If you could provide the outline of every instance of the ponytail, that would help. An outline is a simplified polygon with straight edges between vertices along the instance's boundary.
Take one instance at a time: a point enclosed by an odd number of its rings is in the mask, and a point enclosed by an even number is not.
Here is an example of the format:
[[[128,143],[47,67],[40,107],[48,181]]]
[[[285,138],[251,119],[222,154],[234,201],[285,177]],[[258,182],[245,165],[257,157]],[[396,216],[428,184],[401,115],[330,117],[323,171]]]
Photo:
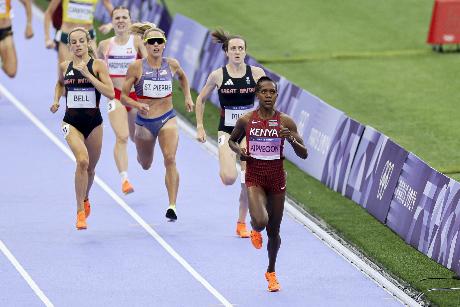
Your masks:
[[[241,36],[239,35],[233,35],[228,32],[225,31],[221,28],[217,28],[215,31],[211,32],[212,39],[214,43],[217,43],[222,44],[222,50],[226,52],[228,51],[228,45],[230,40],[233,39],[239,39],[243,40],[245,45],[245,50],[247,46],[246,40]]]

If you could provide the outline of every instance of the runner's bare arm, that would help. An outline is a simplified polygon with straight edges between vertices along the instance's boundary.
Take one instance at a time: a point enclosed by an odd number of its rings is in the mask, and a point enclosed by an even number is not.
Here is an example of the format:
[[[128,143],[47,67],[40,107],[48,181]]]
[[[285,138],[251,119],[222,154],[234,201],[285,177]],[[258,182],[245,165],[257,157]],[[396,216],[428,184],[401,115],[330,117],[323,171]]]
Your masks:
[[[54,113],[58,110],[60,105],[59,104],[60,97],[63,96],[64,92],[64,86],[62,78],[70,62],[69,61],[65,61],[59,64],[59,77],[56,83],[54,93],[54,99],[53,103],[50,108],[50,112]]]
[[[196,100],[196,116],[197,128],[202,128],[204,127],[203,122],[203,117],[205,105],[205,102],[208,97],[217,85],[216,81],[216,77],[219,72],[220,71],[216,70],[209,75],[205,85],[204,86],[198,96]]]
[[[105,55],[107,47],[108,41],[108,39],[107,39],[100,42],[99,43],[98,47],[96,51],[97,57],[100,59],[105,59]]]
[[[144,44],[142,40],[139,35],[135,35],[134,37],[134,41],[137,52],[141,57],[142,58],[146,58],[148,55],[148,53]]]

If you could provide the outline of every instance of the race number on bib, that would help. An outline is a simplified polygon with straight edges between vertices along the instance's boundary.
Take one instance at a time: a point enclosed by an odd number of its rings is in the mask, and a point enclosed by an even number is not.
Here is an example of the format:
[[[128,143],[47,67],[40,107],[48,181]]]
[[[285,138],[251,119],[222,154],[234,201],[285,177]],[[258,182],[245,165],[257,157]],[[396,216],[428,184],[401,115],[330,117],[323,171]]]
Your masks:
[[[270,138],[250,137],[249,142],[249,152],[252,157],[256,159],[263,160],[275,160],[281,158],[280,154],[281,146],[281,138]]]
[[[254,105],[248,105],[246,106],[229,106],[225,107],[225,115],[224,113],[225,118],[224,125],[234,127],[236,123],[237,120],[243,115],[248,112],[252,110],[253,106]]]
[[[92,23],[93,19],[93,5],[89,3],[88,4],[84,3],[77,3],[69,1],[67,15],[69,19],[77,20],[86,23]]]
[[[107,108],[107,112],[109,113],[115,110],[116,108],[116,100],[110,100],[109,102],[108,100]]]
[[[108,56],[108,64],[109,74],[112,75],[116,75],[125,76],[127,72],[129,64],[130,65],[136,59],[136,55],[132,55],[128,56]]]
[[[77,89],[69,89],[67,93],[67,107],[70,108],[95,108],[96,106],[96,93],[94,88],[79,88]]]
[[[143,85],[143,96],[154,98],[162,98],[167,96],[171,94],[172,92],[172,82],[170,81],[160,81],[148,80],[144,80]]]

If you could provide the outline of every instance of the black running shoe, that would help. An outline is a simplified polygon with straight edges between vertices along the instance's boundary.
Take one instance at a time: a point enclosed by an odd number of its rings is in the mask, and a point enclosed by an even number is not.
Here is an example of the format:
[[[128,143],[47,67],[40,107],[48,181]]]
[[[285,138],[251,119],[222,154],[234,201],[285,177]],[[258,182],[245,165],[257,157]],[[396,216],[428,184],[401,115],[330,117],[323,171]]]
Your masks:
[[[177,220],[177,216],[175,210],[175,208],[170,206],[167,210],[165,215],[167,219],[168,218],[171,221],[175,221]]]

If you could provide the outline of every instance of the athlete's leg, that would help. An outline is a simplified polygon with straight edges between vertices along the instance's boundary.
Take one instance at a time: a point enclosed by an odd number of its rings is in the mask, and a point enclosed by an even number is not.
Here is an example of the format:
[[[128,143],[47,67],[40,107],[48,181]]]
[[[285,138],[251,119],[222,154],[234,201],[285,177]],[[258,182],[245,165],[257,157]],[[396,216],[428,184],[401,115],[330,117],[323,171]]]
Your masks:
[[[268,251],[269,263],[267,270],[267,272],[274,272],[277,255],[281,244],[280,231],[280,226],[283,216],[284,209],[285,193],[269,194],[267,197],[267,201],[268,223],[266,227],[267,234],[268,238],[267,251]]]
[[[167,188],[169,201],[170,205],[175,205],[176,203],[178,189],[179,183],[179,174],[177,170],[176,163],[176,155],[178,144],[178,131],[177,122],[176,118],[172,118],[166,122],[164,126],[161,128],[158,136],[159,144],[163,154],[164,160],[165,170],[166,168],[165,183]]]
[[[84,136],[77,129],[70,125],[64,122],[62,125],[62,129],[64,132],[66,140],[75,157],[76,161],[75,184],[75,189],[77,205],[77,212],[84,209],[83,204],[86,194],[88,183],[88,174],[89,158],[87,149],[85,145]]]
[[[91,187],[94,180],[95,172],[95,168],[98,161],[100,157],[102,145],[103,129],[101,124],[93,129],[89,136],[85,141],[85,143],[88,153],[89,159],[89,163],[87,171],[88,177],[88,181],[86,193],[85,198],[88,198]]]
[[[236,180],[238,176],[236,166],[236,155],[230,148],[228,144],[229,137],[228,133],[222,131],[218,131],[218,148],[220,171],[220,175],[222,182],[226,185],[232,185]]]
[[[137,152],[137,160],[144,170],[148,170],[152,164],[154,152],[154,149],[156,141],[156,136],[153,136],[149,130],[142,126],[136,124],[135,133],[135,141]]]
[[[268,222],[268,215],[266,205],[267,207],[267,198],[265,192],[262,187],[258,186],[249,186],[248,189],[249,211],[251,218],[251,223],[252,227],[255,231],[260,232],[267,226]]]
[[[241,161],[241,190],[239,200],[240,204],[239,209],[239,215],[238,222],[243,223],[245,223],[246,218],[248,211],[248,201],[247,188],[245,182],[245,177],[246,163],[245,161]],[[244,137],[240,144],[241,148],[246,148],[246,140]]]
[[[0,55],[2,64],[2,68],[5,73],[11,78],[15,77],[17,70],[17,59],[15,47],[12,34],[0,41]]]
[[[129,112],[127,112],[128,121],[129,133],[130,140],[134,142],[135,130],[135,121],[137,114],[137,109],[132,108]]]
[[[116,165],[119,173],[127,171],[128,167],[128,163],[127,144],[129,132],[128,129],[128,115],[126,109],[119,100],[115,99],[108,103],[113,104],[110,108],[108,113],[111,125],[114,131],[116,138],[116,140],[113,153]]]

